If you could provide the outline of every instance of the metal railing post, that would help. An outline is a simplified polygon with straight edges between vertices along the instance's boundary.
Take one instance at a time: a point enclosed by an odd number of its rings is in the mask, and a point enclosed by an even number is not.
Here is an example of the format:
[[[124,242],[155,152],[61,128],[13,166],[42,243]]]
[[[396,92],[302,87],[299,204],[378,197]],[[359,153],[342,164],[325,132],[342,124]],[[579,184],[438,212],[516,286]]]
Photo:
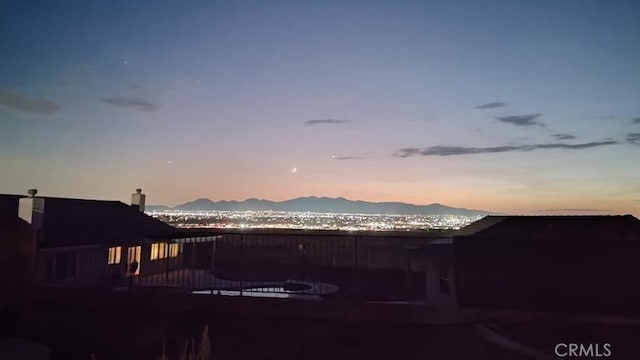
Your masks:
[[[194,238],[189,238],[191,245],[192,254],[191,255],[191,282],[192,288],[195,288],[196,277],[195,274],[195,250],[196,252],[195,242]]]
[[[211,271],[213,271],[215,275],[216,268],[215,270],[216,260],[216,252],[217,236],[213,236],[212,251],[212,255],[211,253],[212,258],[211,263]]]
[[[359,265],[359,240],[358,236],[355,236],[355,269],[356,287],[360,287],[361,285],[361,279]]]
[[[170,244],[171,243],[167,242],[167,246],[165,248],[166,257],[165,258],[165,286],[169,286],[169,265],[170,261],[172,261],[170,257],[170,252],[169,250]]]
[[[240,237],[240,294],[241,298],[243,296],[244,278],[244,234],[241,234]]]

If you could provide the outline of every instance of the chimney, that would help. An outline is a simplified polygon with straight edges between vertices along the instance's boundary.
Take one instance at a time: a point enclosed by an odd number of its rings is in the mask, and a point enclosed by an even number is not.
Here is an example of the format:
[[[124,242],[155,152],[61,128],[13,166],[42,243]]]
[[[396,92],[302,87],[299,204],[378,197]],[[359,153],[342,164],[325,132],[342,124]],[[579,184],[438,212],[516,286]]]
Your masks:
[[[135,193],[132,194],[131,201],[131,205],[137,207],[141,213],[145,211],[145,201],[146,195],[142,193],[142,189],[138,188]]]
[[[44,199],[42,198],[36,197],[37,193],[37,189],[29,189],[27,192],[29,196],[19,199],[18,212],[18,216],[22,219],[31,224],[35,221],[40,221],[34,219],[34,216],[41,218],[44,213]]]

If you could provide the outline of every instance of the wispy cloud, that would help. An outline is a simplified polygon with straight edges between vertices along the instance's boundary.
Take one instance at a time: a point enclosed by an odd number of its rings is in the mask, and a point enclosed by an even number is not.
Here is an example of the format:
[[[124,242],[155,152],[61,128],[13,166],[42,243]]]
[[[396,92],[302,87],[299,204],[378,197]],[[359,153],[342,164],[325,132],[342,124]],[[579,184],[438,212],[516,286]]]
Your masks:
[[[338,157],[334,155],[333,157],[332,155],[332,159],[337,160],[358,160],[363,159],[362,157],[348,156]]]
[[[562,133],[560,134],[554,134],[553,136],[559,140],[571,140],[576,139],[576,136],[571,134]]]
[[[508,116],[500,117],[495,118],[502,122],[519,126],[545,126],[544,123],[535,120],[543,114],[540,113],[535,113],[537,114],[517,115]]]
[[[87,64],[74,64],[66,67],[60,78],[60,84],[69,86],[78,85],[83,85],[93,81],[96,79],[96,74],[93,68]]]
[[[107,104],[114,106],[128,108],[133,110],[142,111],[153,111],[159,109],[160,105],[141,98],[119,97],[115,97],[113,98],[109,98],[101,100]]]
[[[42,99],[32,98],[10,91],[0,90],[0,106],[6,107],[15,110],[28,113],[40,115],[49,115],[58,111],[62,108],[57,104],[48,100]]]
[[[404,148],[395,153],[394,156],[399,157],[424,156],[448,156],[478,154],[515,152],[520,152],[541,150],[548,149],[575,150],[585,149],[618,144],[620,143],[611,139],[606,141],[572,144],[562,144],[558,143],[542,144],[520,145],[510,145],[490,147],[469,147],[447,146],[435,146],[423,148]]]
[[[507,106],[507,103],[503,102],[490,102],[492,103],[487,103],[476,106],[475,109],[490,109],[503,107]]]
[[[632,124],[640,124],[640,117],[637,117],[631,120]]]
[[[460,155],[486,153],[496,153],[514,151],[519,150],[519,146],[514,146],[508,145],[507,146],[489,147],[483,148],[448,146],[435,146],[424,148],[407,148],[401,149],[393,155],[397,157],[426,156],[445,156]]]
[[[625,137],[626,141],[632,144],[636,145],[640,145],[640,133],[630,133]]]
[[[315,119],[313,120],[309,120],[304,122],[305,125],[310,125],[329,124],[340,124],[351,123],[355,121],[350,120],[330,119]]]
[[[540,210],[538,211],[549,212],[563,212],[567,213],[586,212],[604,212],[611,211],[608,209],[600,209],[580,208],[568,208],[566,209],[546,209]]]

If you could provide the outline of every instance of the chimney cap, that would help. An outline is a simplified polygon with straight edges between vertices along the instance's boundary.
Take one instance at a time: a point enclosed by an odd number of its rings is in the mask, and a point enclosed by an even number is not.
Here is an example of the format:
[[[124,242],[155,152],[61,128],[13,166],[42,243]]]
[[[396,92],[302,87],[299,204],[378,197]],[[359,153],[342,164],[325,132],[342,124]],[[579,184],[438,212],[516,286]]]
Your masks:
[[[38,190],[36,189],[30,189],[26,192],[28,193],[30,197],[34,197],[38,192]]]
[[[140,193],[138,194],[142,193],[142,189],[141,188],[137,188],[136,191],[136,193]]]

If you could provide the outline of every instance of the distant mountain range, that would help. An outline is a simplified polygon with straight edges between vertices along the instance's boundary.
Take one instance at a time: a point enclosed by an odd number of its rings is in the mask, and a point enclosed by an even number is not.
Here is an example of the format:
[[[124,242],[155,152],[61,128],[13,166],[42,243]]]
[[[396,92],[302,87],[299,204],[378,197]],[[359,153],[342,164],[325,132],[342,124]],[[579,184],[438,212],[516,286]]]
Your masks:
[[[146,211],[179,210],[194,211],[201,210],[236,211],[256,211],[267,210],[301,212],[334,213],[373,214],[416,215],[455,215],[472,216],[497,214],[488,211],[449,207],[441,204],[417,205],[398,202],[373,202],[349,200],[341,197],[337,198],[319,197],[312,196],[297,198],[279,202],[252,198],[242,201],[213,201],[204,197],[172,208],[160,205],[152,205],[146,206]]]

